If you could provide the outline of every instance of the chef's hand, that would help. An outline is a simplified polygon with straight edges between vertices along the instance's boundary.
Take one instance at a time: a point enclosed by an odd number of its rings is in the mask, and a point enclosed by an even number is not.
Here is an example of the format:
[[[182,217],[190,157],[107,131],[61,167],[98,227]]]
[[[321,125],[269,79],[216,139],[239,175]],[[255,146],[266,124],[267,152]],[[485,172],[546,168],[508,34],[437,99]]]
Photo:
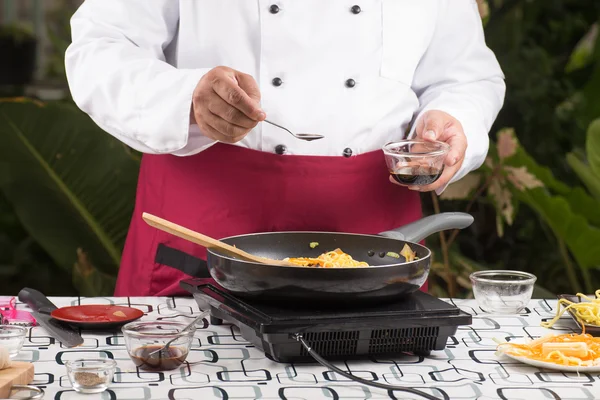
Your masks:
[[[202,77],[194,91],[193,96],[191,115],[191,123],[195,122],[205,136],[217,141],[228,143],[234,143],[243,139],[247,133],[267,117],[260,107],[260,92],[257,84],[253,77],[227,67],[218,66],[212,69]]]
[[[432,191],[445,186],[459,170],[463,163],[467,146],[467,140],[460,122],[450,115],[442,111],[436,110],[430,110],[423,115],[417,122],[416,133],[417,138],[428,141],[439,141],[444,142],[450,145],[450,149],[444,161],[445,166],[442,175],[437,181],[430,185],[422,186],[409,186],[408,189],[419,191]],[[393,179],[390,175],[390,181],[394,183],[399,184]]]

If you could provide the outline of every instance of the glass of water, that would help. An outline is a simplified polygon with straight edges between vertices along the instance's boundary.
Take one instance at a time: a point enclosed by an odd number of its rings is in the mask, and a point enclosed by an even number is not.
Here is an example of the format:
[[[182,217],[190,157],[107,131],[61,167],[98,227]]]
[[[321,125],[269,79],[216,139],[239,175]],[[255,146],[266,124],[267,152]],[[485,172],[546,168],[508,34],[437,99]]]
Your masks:
[[[28,330],[28,329],[23,327],[11,325],[0,325],[0,345],[8,350],[9,356],[11,359],[17,356],[23,346]]]
[[[490,313],[505,314],[518,314],[526,307],[530,300],[533,292],[536,276],[526,272],[506,270],[487,270],[472,273],[470,276],[475,299],[482,310]]]

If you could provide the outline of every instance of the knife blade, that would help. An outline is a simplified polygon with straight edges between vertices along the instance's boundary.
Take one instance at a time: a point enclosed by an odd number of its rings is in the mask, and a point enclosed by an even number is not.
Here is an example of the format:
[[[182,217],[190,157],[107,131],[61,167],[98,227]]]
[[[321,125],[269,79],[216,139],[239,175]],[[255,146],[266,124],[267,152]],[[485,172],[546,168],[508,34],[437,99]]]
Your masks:
[[[48,333],[51,336],[60,342],[66,347],[75,347],[81,345],[84,341],[79,332],[79,331],[68,325],[60,322],[52,318],[49,314],[57,307],[40,292],[34,289],[24,288],[19,292],[18,296],[19,300],[26,304],[31,308],[33,317],[35,318],[39,325],[43,327]]]
[[[48,333],[51,336],[63,344],[66,348],[76,347],[84,343],[84,341],[79,332],[71,327],[56,320],[47,314],[33,311],[32,314],[41,327],[43,327]]]

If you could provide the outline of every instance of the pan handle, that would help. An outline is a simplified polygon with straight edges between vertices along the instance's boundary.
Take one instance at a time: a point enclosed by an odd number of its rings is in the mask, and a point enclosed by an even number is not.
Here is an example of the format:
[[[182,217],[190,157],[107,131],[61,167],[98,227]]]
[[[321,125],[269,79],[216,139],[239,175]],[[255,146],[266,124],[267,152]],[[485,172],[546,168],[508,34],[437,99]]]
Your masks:
[[[418,242],[437,232],[453,229],[463,229],[469,226],[473,223],[474,219],[470,214],[457,212],[451,212],[432,215],[421,219],[402,227],[380,233],[379,235],[399,240],[410,242]]]

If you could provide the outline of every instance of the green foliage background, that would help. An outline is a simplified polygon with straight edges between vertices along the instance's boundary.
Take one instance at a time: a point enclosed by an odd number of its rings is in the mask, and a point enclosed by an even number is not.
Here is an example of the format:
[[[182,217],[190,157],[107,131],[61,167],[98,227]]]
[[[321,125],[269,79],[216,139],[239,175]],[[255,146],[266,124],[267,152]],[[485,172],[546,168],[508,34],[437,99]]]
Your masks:
[[[511,187],[515,218],[511,224],[503,223],[499,231],[499,207],[485,190],[465,200],[441,200],[427,195],[423,196],[426,212],[464,210],[467,202],[476,222],[471,228],[460,233],[451,249],[444,249],[441,237],[432,237],[427,242],[435,251],[438,264],[432,279],[432,291],[441,296],[451,293],[458,296],[469,296],[468,273],[474,269],[493,268],[517,269],[536,273],[539,285],[551,293],[569,293],[600,282],[597,268],[579,265],[581,260],[593,259],[587,254],[575,254],[570,241],[561,236],[561,218],[575,218],[592,232],[600,225],[598,197],[600,193],[599,162],[586,151],[586,144],[600,139],[586,133],[592,121],[600,117],[600,40],[595,40],[600,14],[600,0],[489,0],[484,20],[487,40],[500,62],[506,75],[507,95],[505,105],[492,130],[492,138],[505,127],[513,128],[520,142],[519,153],[506,162],[515,167],[524,166],[546,186],[522,192]],[[132,207],[139,157],[100,130],[66,98],[57,104],[41,105],[31,101],[0,101],[0,228],[0,294],[15,294],[24,286],[34,287],[49,295],[111,295]],[[49,73],[64,81],[63,54],[69,39],[68,16],[73,10],[64,10],[52,16],[50,37],[56,52],[50,58]],[[484,167],[478,173],[488,177],[495,172]],[[443,268],[451,268],[452,274],[446,274]],[[564,209],[551,204],[567,204]]]
[[[496,133],[506,127],[513,127],[524,151],[537,163],[547,167],[556,180],[572,186],[580,185],[580,177],[565,158],[568,153],[584,154],[587,127],[596,118],[600,117],[600,40],[594,40],[600,18],[600,2],[593,0],[536,0],[530,1],[490,0],[485,29],[488,44],[494,51],[506,75],[507,95],[504,107],[494,125],[491,136],[495,139]],[[517,211],[514,223],[506,228],[502,237],[497,233],[497,211],[486,197],[475,200],[470,211],[475,217],[475,224],[457,237],[457,250],[461,258],[452,264],[456,274],[476,268],[492,268],[513,269],[532,272],[538,276],[538,283],[552,293],[569,293],[578,290],[567,277],[565,256],[548,222],[538,211],[524,203],[515,204]],[[464,211],[465,202],[441,201],[441,211],[456,210]],[[441,296],[447,294],[447,282],[439,281],[435,288]],[[428,212],[434,212],[434,204],[429,196],[424,196]],[[432,238],[429,243],[431,247],[442,248],[438,238]],[[592,270],[588,273],[600,285],[598,270]],[[553,215],[555,219],[566,219],[567,215]],[[585,279],[577,272],[580,281]],[[469,295],[468,289],[461,294]]]

